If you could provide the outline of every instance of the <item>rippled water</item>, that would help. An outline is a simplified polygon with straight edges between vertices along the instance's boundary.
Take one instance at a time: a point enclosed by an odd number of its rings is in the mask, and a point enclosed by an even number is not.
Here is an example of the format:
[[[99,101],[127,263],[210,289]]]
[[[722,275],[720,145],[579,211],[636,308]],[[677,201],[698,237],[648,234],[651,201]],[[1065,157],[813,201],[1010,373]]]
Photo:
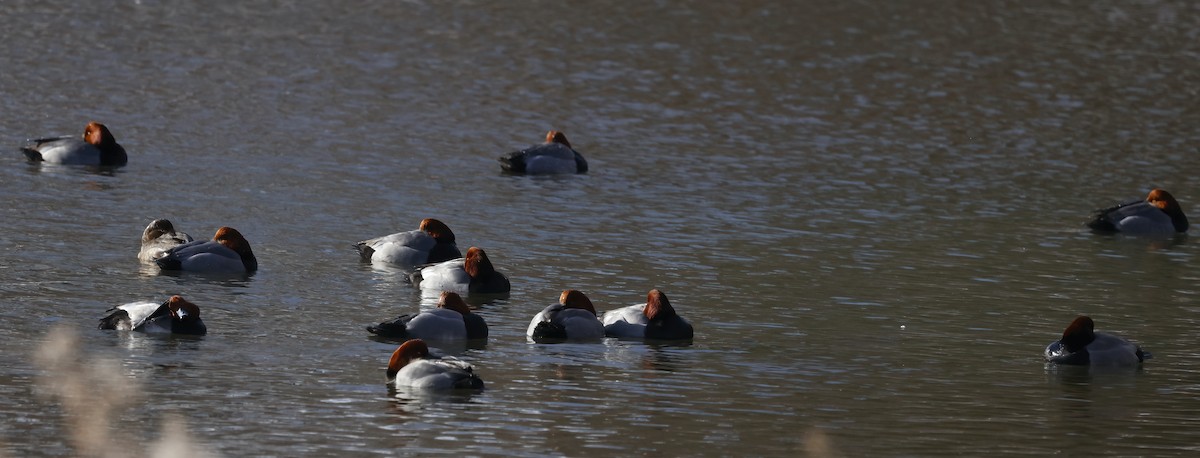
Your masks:
[[[939,455],[1191,455],[1200,445],[1200,357],[1196,355],[1197,245],[1190,238],[1156,241],[1091,235],[1081,227],[1090,210],[1165,187],[1194,215],[1200,214],[1197,95],[1200,12],[1191,2],[773,2],[588,2],[260,2],[195,4],[148,2],[12,2],[3,10],[0,132],[9,146],[0,159],[0,279],[0,442],[15,456],[70,454],[60,406],[40,394],[32,356],[53,326],[77,331],[85,358],[116,360],[145,393],[114,425],[124,441],[152,440],[169,413],[183,417],[193,440],[228,457],[462,453],[533,456],[643,454],[918,456]],[[419,309],[424,301],[396,272],[360,263],[351,243],[415,227],[426,216],[444,220],[464,246],[481,245],[514,283],[511,296],[479,306],[492,334],[482,349],[446,349],[475,364],[489,389],[477,394],[389,396],[383,368],[395,344],[370,339],[362,326]],[[698,329],[693,345],[661,346],[634,343],[532,345],[522,335],[529,319],[567,287],[584,290],[602,310],[637,303],[657,286]],[[238,228],[252,243],[262,270],[244,280],[160,275],[135,260],[144,224],[160,216],[203,238],[224,224]],[[1095,372],[1044,368],[1040,350],[1079,313],[1091,314],[1099,328],[1133,338],[1156,355],[1139,371]],[[77,133],[89,119],[104,121],[130,153],[130,165],[111,173],[26,163],[16,149],[26,137]],[[199,339],[127,335],[93,329],[106,307],[136,300],[159,300],[180,293],[201,306],[211,334]],[[538,141],[551,129],[564,130],[592,167],[584,176],[533,178],[501,175],[495,156]]]

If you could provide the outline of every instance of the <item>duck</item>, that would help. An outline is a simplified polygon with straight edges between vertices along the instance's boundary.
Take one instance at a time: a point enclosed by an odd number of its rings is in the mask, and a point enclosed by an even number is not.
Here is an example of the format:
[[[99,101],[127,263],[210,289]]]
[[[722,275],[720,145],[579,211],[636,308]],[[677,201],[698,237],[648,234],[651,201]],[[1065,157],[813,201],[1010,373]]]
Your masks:
[[[443,291],[440,295],[437,308],[415,314],[409,314],[365,328],[371,333],[383,337],[401,339],[410,339],[417,338],[430,341],[469,340],[487,339],[488,327],[483,318],[472,312],[459,294],[449,291]]]
[[[645,303],[612,310],[605,312],[601,320],[604,327],[605,335],[609,337],[654,340],[689,340],[693,338],[693,327],[689,322],[677,314],[664,293],[658,289],[649,290]]]
[[[427,343],[421,339],[412,339],[403,343],[393,352],[386,371],[387,383],[389,387],[404,387],[431,390],[446,390],[461,389],[480,390],[484,388],[484,382],[475,373],[472,365],[455,358],[431,356]]]
[[[559,131],[552,130],[547,133],[544,143],[532,146],[522,150],[502,155],[499,160],[503,171],[514,173],[535,174],[566,174],[571,173],[582,174],[588,172],[588,166],[586,161],[580,153],[572,148],[565,135]]]
[[[220,227],[210,241],[194,241],[170,248],[160,257],[153,260],[161,269],[167,271],[185,271],[215,273],[250,273],[257,270],[258,265],[249,243],[237,230],[229,227]]]
[[[1118,366],[1136,366],[1152,356],[1138,346],[1120,337],[1102,332],[1094,332],[1094,321],[1089,316],[1079,316],[1065,329],[1061,339],[1050,344],[1043,350],[1046,362],[1063,365]]]
[[[117,166],[127,165],[128,157],[124,148],[116,142],[115,138],[104,124],[93,121],[86,125],[82,138],[73,136],[42,138],[30,140],[21,150],[30,161],[72,165]]]
[[[150,333],[166,333],[196,335],[206,335],[207,329],[201,318],[198,306],[178,295],[174,295],[162,303],[147,301],[133,302],[114,307],[106,311],[107,315],[100,319],[99,329],[111,330],[136,331]]]
[[[176,231],[172,223],[166,219],[155,219],[144,229],[141,241],[141,246],[138,256],[139,260],[149,263],[153,263],[155,259],[161,258],[170,248],[194,241],[187,233]]]
[[[527,336],[535,342],[541,343],[567,340],[572,341],[582,341],[601,340],[605,335],[604,326],[597,317],[596,311],[591,301],[583,292],[572,289],[562,291],[559,299],[559,303],[548,306],[533,317],[527,329]]]
[[[421,221],[417,230],[402,232],[358,242],[355,246],[364,261],[387,263],[396,265],[408,271],[412,271],[418,266],[433,263],[437,263],[463,257],[456,244],[454,234],[446,224],[434,218],[426,218]]]
[[[468,249],[464,257],[418,267],[410,276],[410,280],[413,285],[425,291],[452,291],[471,294],[493,294],[508,293],[511,288],[509,280],[506,276],[496,270],[483,249],[473,246]]]
[[[1131,202],[1096,211],[1086,226],[1098,233],[1119,233],[1137,235],[1169,235],[1186,232],[1189,226],[1188,220],[1175,198],[1166,190],[1155,188],[1149,192],[1144,200]]]

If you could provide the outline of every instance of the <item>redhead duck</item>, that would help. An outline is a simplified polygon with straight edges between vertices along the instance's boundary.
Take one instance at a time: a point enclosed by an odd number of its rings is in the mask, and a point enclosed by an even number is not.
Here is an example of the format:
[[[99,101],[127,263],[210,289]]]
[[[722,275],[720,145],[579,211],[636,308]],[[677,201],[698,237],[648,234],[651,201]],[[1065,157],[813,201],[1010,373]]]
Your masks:
[[[488,335],[488,328],[483,318],[472,312],[460,295],[454,292],[444,291],[440,296],[437,308],[412,315],[403,315],[395,319],[366,327],[369,332],[382,337],[402,339],[416,338],[433,341],[486,339]]]
[[[499,159],[503,171],[515,173],[536,174],[545,174],[586,173],[588,169],[587,162],[579,152],[573,149],[562,132],[552,130],[547,133],[545,142],[522,150],[503,155]]]
[[[1092,220],[1087,223],[1088,227],[1099,233],[1121,233],[1137,235],[1168,235],[1186,232],[1189,226],[1188,221],[1179,204],[1171,194],[1164,190],[1156,188],[1149,192],[1145,200],[1131,202],[1096,211]]]
[[[559,303],[550,305],[535,315],[527,328],[527,336],[535,342],[550,342],[567,340],[576,341],[599,340],[605,336],[605,330],[603,325],[597,317],[595,308],[589,298],[579,290],[563,290],[560,296]]]
[[[689,340],[693,338],[693,329],[690,323],[678,315],[671,305],[666,295],[658,289],[652,289],[648,294],[646,303],[610,310],[603,315],[602,321],[606,336],[610,337],[655,340]]]
[[[468,389],[479,390],[484,388],[484,383],[473,371],[473,366],[455,358],[439,358],[432,356],[426,343],[420,339],[412,339],[399,346],[390,359],[386,374],[388,385],[392,387],[405,387],[434,390]]]
[[[470,247],[465,257],[419,267],[410,277],[412,284],[424,290],[433,291],[453,291],[471,294],[489,294],[506,293],[510,291],[510,283],[507,277],[496,270],[483,250],[477,247]]]
[[[186,271],[216,273],[251,273],[258,268],[256,259],[247,240],[235,229],[228,227],[220,227],[211,241],[195,241],[177,246],[168,250],[162,257],[155,259],[156,264],[163,270],[172,271]]]
[[[199,307],[176,294],[163,303],[148,302],[135,302],[121,305],[107,310],[108,315],[100,319],[99,329],[130,330],[151,333],[168,333],[198,335],[206,335],[206,325],[201,321]]]
[[[36,139],[31,141],[21,150],[29,160],[36,162],[44,162],[56,164],[112,166],[122,166],[127,164],[127,154],[123,147],[116,142],[113,136],[105,125],[94,121],[88,123],[81,138],[72,136]]]
[[[421,265],[440,262],[463,257],[455,242],[455,236],[447,225],[437,219],[427,218],[421,221],[418,230],[397,233],[359,242],[355,246],[364,261],[390,263],[410,271]]]
[[[165,255],[168,250],[176,246],[193,241],[192,237],[186,233],[175,230],[172,223],[166,219],[155,219],[144,229],[141,241],[141,247],[138,257],[141,261],[149,263]]]
[[[1136,366],[1152,356],[1136,345],[1122,338],[1102,332],[1094,332],[1094,321],[1088,316],[1079,316],[1065,329],[1061,339],[1048,345],[1044,351],[1044,356],[1047,362],[1066,365],[1117,366]]]

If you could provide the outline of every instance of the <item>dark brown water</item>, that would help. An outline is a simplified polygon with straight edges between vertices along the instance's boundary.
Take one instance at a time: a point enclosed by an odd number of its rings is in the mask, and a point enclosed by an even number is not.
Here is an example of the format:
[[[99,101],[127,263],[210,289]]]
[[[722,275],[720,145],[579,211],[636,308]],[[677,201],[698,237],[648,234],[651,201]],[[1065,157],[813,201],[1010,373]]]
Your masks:
[[[139,453],[169,415],[182,416],[193,441],[227,457],[462,453],[482,455],[799,455],[822,447],[850,456],[1011,455],[1192,455],[1200,444],[1197,245],[1189,238],[1161,241],[1094,236],[1081,227],[1090,210],[1164,187],[1198,218],[1200,12],[1191,2],[743,2],[715,5],[705,2],[259,2],[220,5],[153,2],[38,2],[6,2],[0,32],[0,135],[9,146],[0,162],[0,374],[0,439],[12,456],[71,455],[61,408],[39,394],[32,356],[55,325],[77,331],[85,357],[115,360],[144,394],[114,425]],[[369,339],[363,325],[418,310],[423,299],[394,272],[361,264],[352,242],[414,227],[427,216],[451,225],[463,246],[480,245],[513,281],[512,296],[480,307],[492,330],[486,348],[455,352],[475,365],[489,388],[475,395],[391,397],[384,386],[384,367],[394,345]],[[522,335],[529,319],[566,288],[582,289],[604,310],[635,303],[659,287],[698,329],[693,346],[664,346],[613,341],[592,345],[532,345]],[[135,260],[140,230],[159,216],[202,238],[224,224],[238,228],[254,246],[262,270],[246,281],[160,275]],[[1090,314],[1101,329],[1131,337],[1156,355],[1139,371],[1096,372],[1047,369],[1039,354],[1077,314]],[[91,119],[105,122],[130,154],[130,165],[112,174],[26,163],[16,149],[25,138],[76,133]],[[181,293],[202,307],[211,334],[199,340],[125,335],[93,329],[106,307]],[[585,176],[534,178],[501,175],[495,156],[539,141],[549,129],[563,130],[592,165]]]

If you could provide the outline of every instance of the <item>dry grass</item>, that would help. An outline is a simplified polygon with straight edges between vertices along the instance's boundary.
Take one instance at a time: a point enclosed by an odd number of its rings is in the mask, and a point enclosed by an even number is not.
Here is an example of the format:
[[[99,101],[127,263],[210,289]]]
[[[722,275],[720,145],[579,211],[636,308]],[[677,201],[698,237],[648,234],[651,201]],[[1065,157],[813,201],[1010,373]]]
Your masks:
[[[38,381],[39,395],[61,405],[64,414],[63,425],[71,445],[77,456],[115,458],[150,456],[155,457],[206,457],[215,456],[190,441],[184,421],[176,416],[167,416],[163,422],[160,438],[144,450],[139,446],[148,443],[134,432],[113,430],[115,421],[121,412],[142,402],[140,383],[136,379],[123,375],[117,362],[82,354],[77,334],[66,328],[59,327],[51,330],[46,341],[34,356],[34,363],[43,371]]]
[[[844,456],[835,446],[832,439],[829,434],[822,430],[817,428],[809,428],[804,435],[804,448],[806,456],[816,458],[839,458]]]

